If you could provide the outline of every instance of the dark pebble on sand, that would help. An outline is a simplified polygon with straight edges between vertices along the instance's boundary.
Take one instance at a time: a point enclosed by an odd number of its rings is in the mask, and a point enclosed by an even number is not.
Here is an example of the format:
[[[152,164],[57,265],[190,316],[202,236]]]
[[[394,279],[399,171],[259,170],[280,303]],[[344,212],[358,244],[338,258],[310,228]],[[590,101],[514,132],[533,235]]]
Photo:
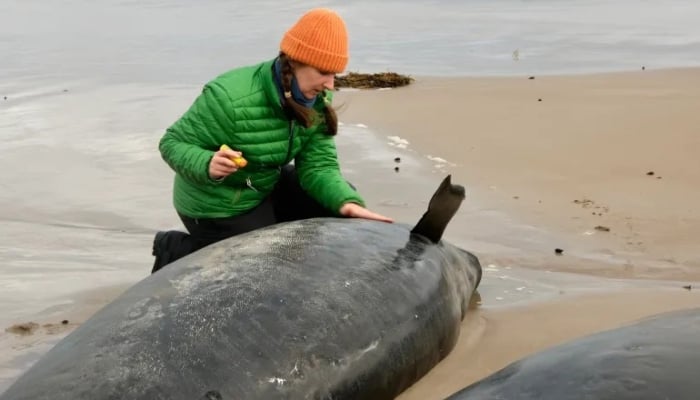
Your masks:
[[[596,226],[594,229],[599,231],[608,232],[610,231],[610,229],[609,227],[598,225],[600,226]]]
[[[648,177],[649,176],[653,176],[655,173],[652,171],[648,171],[650,172],[647,172]]]
[[[543,100],[540,98],[539,97],[538,102],[541,102]]]
[[[645,66],[641,66],[643,67],[640,69],[645,70]]]
[[[4,96],[4,100],[7,100],[7,96]]]
[[[64,325],[66,325],[70,322],[67,320],[63,320],[60,322]]]
[[[692,289],[692,285],[685,285],[687,286],[683,286],[683,288],[690,291]]]
[[[401,162],[401,158],[400,157],[396,157],[395,159],[394,157],[394,161],[397,163]]]
[[[394,171],[398,173],[399,171],[399,167],[398,166],[394,168]]]
[[[527,79],[532,80],[536,79],[535,78],[534,76],[531,76]]]
[[[657,176],[656,179],[662,179],[662,177],[661,176]]]
[[[558,255],[562,255],[564,250],[559,248],[556,248],[555,250],[555,254]]]

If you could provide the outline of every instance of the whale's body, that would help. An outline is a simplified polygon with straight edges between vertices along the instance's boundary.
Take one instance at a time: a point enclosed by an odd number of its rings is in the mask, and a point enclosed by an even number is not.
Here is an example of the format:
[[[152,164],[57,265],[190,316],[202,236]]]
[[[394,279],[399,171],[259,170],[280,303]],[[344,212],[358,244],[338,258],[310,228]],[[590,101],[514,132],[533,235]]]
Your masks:
[[[440,239],[444,229],[465,196],[462,187],[451,185],[447,178],[430,201],[430,207],[416,227],[355,219],[332,218],[312,219],[280,224],[221,241],[183,258],[139,282],[63,339],[4,393],[1,400],[224,399],[391,399],[416,381],[451,351],[458,337],[462,318],[482,273],[477,257]]]
[[[516,362],[451,396],[448,400],[493,400],[508,399],[531,400],[656,400],[660,399],[693,400],[700,398],[700,309],[689,310],[662,314],[628,326],[595,334],[540,352]]]

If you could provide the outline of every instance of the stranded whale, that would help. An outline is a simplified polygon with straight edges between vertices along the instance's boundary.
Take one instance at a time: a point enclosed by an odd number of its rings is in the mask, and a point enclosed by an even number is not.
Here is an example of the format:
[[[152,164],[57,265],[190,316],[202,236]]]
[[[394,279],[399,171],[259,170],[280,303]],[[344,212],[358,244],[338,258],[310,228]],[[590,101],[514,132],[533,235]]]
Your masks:
[[[655,400],[659,399],[692,400],[700,398],[700,384],[697,368],[700,364],[700,308],[678,312],[666,313],[644,320],[633,325],[599,333],[552,348],[525,358],[466,388],[451,396],[448,400],[485,400],[508,399],[531,400]]]
[[[444,229],[464,199],[464,188],[452,184],[448,175],[431,199],[428,210],[415,227],[357,219],[321,218],[279,224],[215,243],[175,262],[139,282],[102,309],[54,347],[3,394],[1,400],[216,399],[391,399],[410,386],[446,356],[455,345],[469,301],[482,276],[477,257],[441,239]]]

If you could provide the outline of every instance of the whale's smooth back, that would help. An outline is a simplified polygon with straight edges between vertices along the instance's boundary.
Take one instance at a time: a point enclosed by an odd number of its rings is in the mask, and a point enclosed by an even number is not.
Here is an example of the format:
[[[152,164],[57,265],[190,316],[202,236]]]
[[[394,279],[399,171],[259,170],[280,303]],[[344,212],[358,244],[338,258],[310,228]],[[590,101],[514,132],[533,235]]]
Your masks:
[[[477,257],[440,239],[444,227],[430,224],[411,233],[411,226],[356,219],[329,218],[284,223],[225,240],[187,256],[139,282],[62,340],[1,396],[2,400],[211,399],[391,399],[416,381],[451,351],[459,335],[460,323],[482,274]],[[464,198],[464,190],[451,184],[448,177],[431,201],[431,206],[422,219],[443,218],[456,210],[443,206],[442,196],[454,204],[455,195]]]
[[[448,398],[450,400],[495,400],[508,399],[531,400],[693,400],[700,399],[700,308],[689,310],[667,313],[642,321],[633,325],[591,335],[535,354],[514,363],[488,377],[465,388]]]

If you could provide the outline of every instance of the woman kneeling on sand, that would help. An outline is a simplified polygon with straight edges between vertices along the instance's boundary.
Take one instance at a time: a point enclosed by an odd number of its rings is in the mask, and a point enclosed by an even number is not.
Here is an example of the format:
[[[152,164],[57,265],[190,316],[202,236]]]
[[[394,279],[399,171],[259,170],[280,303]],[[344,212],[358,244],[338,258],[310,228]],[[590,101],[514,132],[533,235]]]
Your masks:
[[[166,131],[159,144],[162,157],[175,172],[173,195],[174,205],[188,232],[162,231],[156,234],[153,245],[154,272],[171,262],[203,247],[226,238],[279,222],[326,216],[356,217],[391,222],[389,218],[366,209],[362,197],[341,175],[334,140],[338,128],[337,117],[331,105],[335,74],[344,71],[348,61],[348,39],[344,21],[334,12],[327,9],[313,9],[302,16],[283,36],[278,57],[255,65],[238,68],[225,73],[208,83],[188,111]]]

